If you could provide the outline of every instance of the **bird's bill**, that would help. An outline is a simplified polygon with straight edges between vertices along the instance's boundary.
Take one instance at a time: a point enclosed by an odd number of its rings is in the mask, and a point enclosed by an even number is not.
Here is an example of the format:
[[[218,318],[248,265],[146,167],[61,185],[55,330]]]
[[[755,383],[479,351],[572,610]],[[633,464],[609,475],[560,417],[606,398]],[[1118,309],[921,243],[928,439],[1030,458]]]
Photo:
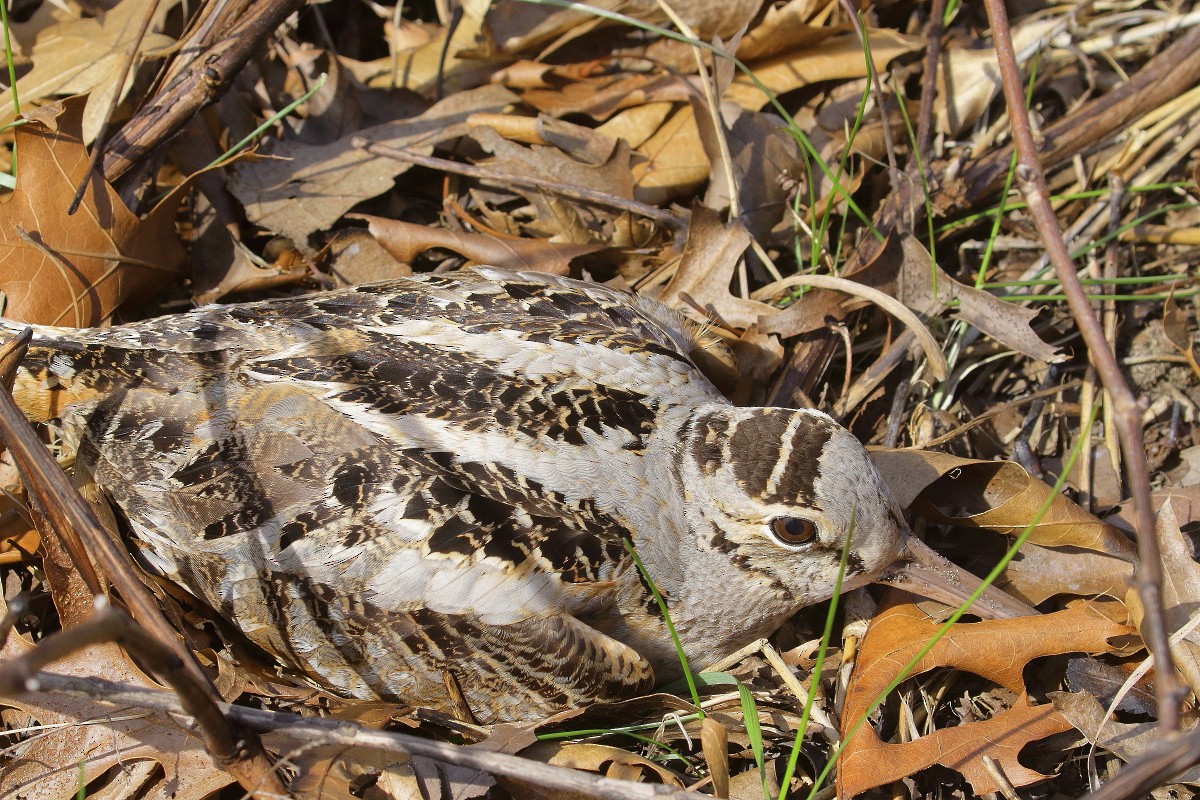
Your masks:
[[[942,556],[914,536],[909,536],[898,560],[877,582],[905,590],[953,606],[963,605],[981,584],[981,580]],[[988,586],[970,609],[971,613],[987,619],[1007,618],[1037,614],[1036,609],[992,586]]]

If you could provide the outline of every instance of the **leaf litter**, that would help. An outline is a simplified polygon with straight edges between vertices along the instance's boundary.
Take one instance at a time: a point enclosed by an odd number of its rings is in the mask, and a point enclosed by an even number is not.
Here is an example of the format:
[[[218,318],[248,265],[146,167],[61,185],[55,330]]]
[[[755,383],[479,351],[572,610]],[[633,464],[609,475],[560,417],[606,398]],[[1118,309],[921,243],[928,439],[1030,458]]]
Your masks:
[[[457,19],[384,4],[346,7],[341,18],[313,5],[281,26],[176,139],[150,125],[138,173],[110,180],[88,169],[89,150],[115,95],[115,128],[153,111],[188,20],[224,23],[214,6],[121,0],[102,13],[70,1],[39,3],[12,27],[22,125],[6,133],[17,185],[0,204],[5,316],[48,324],[89,325],[175,311],[194,302],[260,297],[482,263],[592,278],[656,297],[699,322],[725,349],[695,357],[736,402],[816,407],[833,412],[865,441],[922,536],[979,574],[989,571],[1006,540],[1034,522],[1031,539],[1001,573],[1001,585],[1045,613],[1012,621],[957,623],[839,755],[835,780],[843,797],[887,784],[907,796],[970,795],[999,789],[993,768],[1031,796],[1082,796],[1091,776],[1080,760],[1086,736],[1100,780],[1145,754],[1156,733],[1153,680],[1135,667],[1144,660],[1125,478],[1105,410],[1063,495],[1050,489],[1094,404],[1109,407],[1017,195],[998,205],[995,175],[1011,154],[994,47],[983,12],[963,5],[947,16],[934,75],[924,75],[930,21],[923,5],[883,2],[864,14],[862,35],[837,3],[672,3],[672,11],[707,43],[725,43],[779,102],[776,108],[751,77],[703,50],[707,78],[697,71],[695,46],[657,35],[672,19],[658,4],[607,4],[632,22],[526,3],[465,4]],[[1192,540],[1200,525],[1196,273],[1196,103],[1138,107],[1115,132],[1090,123],[1083,110],[1153,63],[1160,29],[1156,34],[1101,8],[1028,10],[1012,20],[1019,59],[1036,73],[1030,109],[1075,144],[1047,161],[1060,227],[1071,229],[1079,266],[1145,408],[1142,423],[1160,506],[1157,533],[1166,566],[1163,596],[1170,631],[1186,630],[1198,601]],[[784,794],[804,798],[831,757],[831,728],[801,728],[802,693],[816,684],[822,716],[849,732],[935,628],[936,610],[863,589],[847,597],[823,672],[812,658],[825,609],[806,609],[762,646],[703,682],[703,721],[688,702],[662,692],[505,735],[399,707],[383,709],[316,692],[221,635],[193,599],[161,600],[237,702],[409,729],[599,775],[751,798],[778,784],[792,754],[799,765]],[[38,797],[99,796],[205,796],[233,783],[177,718],[42,691],[0,700],[2,791],[36,791]],[[291,765],[288,788],[295,797],[564,796],[415,757],[336,745],[304,746],[272,734],[267,749]],[[4,599],[40,591],[65,610],[73,602],[45,574],[18,483],[11,485],[0,547]],[[943,351],[948,373],[940,379],[904,327],[866,298],[815,287],[758,291],[784,275],[832,275],[895,297]],[[125,652],[110,644],[74,654],[57,671],[152,686]],[[62,623],[47,604],[26,615],[0,655],[9,663]],[[249,158],[189,179],[229,146],[264,123]],[[1200,689],[1194,631],[1172,645],[1186,686]],[[292,115],[275,115],[324,73],[333,79]],[[749,688],[759,717],[748,725],[734,680]],[[128,53],[139,59],[118,92],[116,82]],[[65,210],[86,177],[83,205],[74,216]],[[14,120],[11,91],[1,98],[3,121]],[[920,108],[924,86],[937,92],[927,113]],[[703,81],[720,100],[710,109]]]

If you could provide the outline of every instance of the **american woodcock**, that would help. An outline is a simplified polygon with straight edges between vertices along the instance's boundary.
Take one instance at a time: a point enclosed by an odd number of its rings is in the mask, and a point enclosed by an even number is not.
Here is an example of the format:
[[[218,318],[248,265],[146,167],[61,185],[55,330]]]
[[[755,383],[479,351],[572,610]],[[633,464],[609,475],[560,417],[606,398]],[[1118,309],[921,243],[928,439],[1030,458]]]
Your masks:
[[[680,674],[679,662],[661,614],[623,543],[629,539],[666,602],[690,663],[703,666],[774,630],[798,609],[833,596],[842,544],[850,537],[844,590],[875,580],[900,557],[909,535],[901,513],[858,440],[817,411],[733,407],[695,367],[696,328],[665,306],[600,286],[540,275],[480,268],[267,302],[214,307],[110,329],[38,329],[14,392],[32,420],[58,420],[77,461],[116,502],[142,563],[196,595],[289,667],[344,695],[452,709],[447,672],[480,722],[527,719],[602,699],[624,698]]]

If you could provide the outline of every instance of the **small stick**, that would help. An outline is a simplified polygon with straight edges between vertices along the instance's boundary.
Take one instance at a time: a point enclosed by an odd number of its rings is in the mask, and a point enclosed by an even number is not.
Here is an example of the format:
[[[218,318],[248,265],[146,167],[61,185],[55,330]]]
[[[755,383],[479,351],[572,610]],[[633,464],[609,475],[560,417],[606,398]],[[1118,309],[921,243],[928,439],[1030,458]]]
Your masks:
[[[944,30],[942,19],[945,12],[946,0],[934,0],[929,12],[930,16],[926,33],[926,54],[923,68],[921,97],[917,120],[917,150],[922,164],[929,164],[933,133],[933,109],[936,92],[936,81],[942,49],[941,38]]]
[[[300,716],[295,714],[217,703],[220,710],[241,726],[264,733],[274,733],[301,742],[367,748],[390,753],[409,754],[486,772],[564,794],[575,794],[605,800],[712,800],[711,796],[669,786],[612,779],[579,770],[569,769],[478,747],[461,746],[405,734],[371,729],[348,721]],[[44,690],[92,698],[112,705],[141,707],[171,714],[186,713],[173,693],[94,678],[87,678],[40,672],[35,678]]]

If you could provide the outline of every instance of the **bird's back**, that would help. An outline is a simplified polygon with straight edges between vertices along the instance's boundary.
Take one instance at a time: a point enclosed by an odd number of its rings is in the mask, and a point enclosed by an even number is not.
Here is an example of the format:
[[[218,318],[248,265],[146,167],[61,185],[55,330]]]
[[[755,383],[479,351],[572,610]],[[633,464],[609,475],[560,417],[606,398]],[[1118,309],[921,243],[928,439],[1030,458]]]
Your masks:
[[[448,705],[448,673],[481,720],[527,717],[600,697],[626,694],[653,683],[651,667],[636,651],[579,622],[613,604],[639,605],[622,539],[650,529],[670,530],[669,460],[680,410],[723,400],[688,360],[694,343],[682,320],[665,309],[601,287],[537,275],[484,270],[410,279],[279,301],[219,307],[107,330],[39,329],[16,386],[17,401],[36,419],[59,418],[79,462],[120,506],[143,560],[236,623],[252,640],[321,683],[358,697],[397,697],[424,705]]]

